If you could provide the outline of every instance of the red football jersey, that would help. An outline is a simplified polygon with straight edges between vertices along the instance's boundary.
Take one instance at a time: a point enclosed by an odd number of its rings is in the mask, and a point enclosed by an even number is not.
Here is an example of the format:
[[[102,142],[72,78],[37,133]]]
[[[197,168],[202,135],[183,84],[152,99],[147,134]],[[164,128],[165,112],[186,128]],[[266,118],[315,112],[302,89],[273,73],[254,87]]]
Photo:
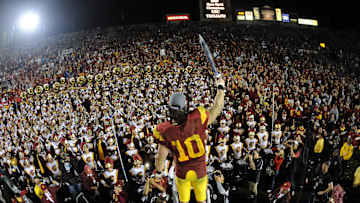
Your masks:
[[[205,129],[206,129],[209,116],[208,111],[202,107],[198,107],[197,109],[189,113],[188,113],[186,121],[182,124],[177,126],[173,126],[169,121],[163,122],[156,126],[153,133],[158,142],[159,143],[165,146],[172,151],[175,155],[175,159],[176,163],[175,172],[176,176],[182,179],[185,179],[186,175],[189,170],[192,170],[196,172],[199,179],[205,176],[207,172],[206,170],[205,153],[205,144],[204,140],[206,139]]]

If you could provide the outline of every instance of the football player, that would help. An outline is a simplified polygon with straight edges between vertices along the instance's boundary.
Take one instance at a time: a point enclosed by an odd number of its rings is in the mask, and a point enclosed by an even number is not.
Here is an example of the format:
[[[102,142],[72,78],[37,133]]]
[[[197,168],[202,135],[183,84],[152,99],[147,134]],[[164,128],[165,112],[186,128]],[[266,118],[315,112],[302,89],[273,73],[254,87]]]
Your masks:
[[[194,110],[188,113],[185,94],[179,93],[173,93],[170,98],[169,103],[169,114],[170,120],[159,124],[154,129],[153,134],[159,143],[159,147],[155,162],[157,176],[162,176],[162,172],[164,168],[164,164],[170,149],[175,155],[175,165],[176,169],[175,176],[175,181],[181,203],[190,202],[191,185],[193,188],[195,196],[197,202],[206,202],[207,178],[207,174],[205,158],[206,154],[205,145],[206,134],[205,133],[206,127],[215,121],[217,116],[220,115],[224,105],[224,92],[225,84],[223,79],[220,78],[215,82],[218,90],[215,97],[214,104],[209,110],[207,110],[201,106]]]

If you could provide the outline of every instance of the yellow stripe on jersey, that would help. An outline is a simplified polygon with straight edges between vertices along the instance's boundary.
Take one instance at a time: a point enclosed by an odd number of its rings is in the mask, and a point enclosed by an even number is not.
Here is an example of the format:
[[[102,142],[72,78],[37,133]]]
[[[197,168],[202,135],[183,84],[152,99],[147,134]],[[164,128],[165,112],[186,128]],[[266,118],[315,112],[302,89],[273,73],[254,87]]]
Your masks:
[[[158,126],[156,126],[153,131],[153,134],[156,139],[160,141],[164,142],[165,140],[162,136],[159,131],[156,130],[156,127]]]
[[[207,112],[206,114],[207,111],[204,107],[200,106],[197,108],[200,113],[201,117],[201,121],[203,125],[204,124],[207,118]]]

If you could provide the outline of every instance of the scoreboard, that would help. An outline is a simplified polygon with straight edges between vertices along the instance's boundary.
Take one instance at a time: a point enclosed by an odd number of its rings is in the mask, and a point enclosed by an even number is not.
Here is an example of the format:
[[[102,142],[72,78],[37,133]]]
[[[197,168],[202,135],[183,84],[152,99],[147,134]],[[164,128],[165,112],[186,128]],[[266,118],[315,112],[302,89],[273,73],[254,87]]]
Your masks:
[[[231,20],[231,14],[230,1],[228,0],[199,0],[200,8],[200,20],[204,21],[217,20]]]

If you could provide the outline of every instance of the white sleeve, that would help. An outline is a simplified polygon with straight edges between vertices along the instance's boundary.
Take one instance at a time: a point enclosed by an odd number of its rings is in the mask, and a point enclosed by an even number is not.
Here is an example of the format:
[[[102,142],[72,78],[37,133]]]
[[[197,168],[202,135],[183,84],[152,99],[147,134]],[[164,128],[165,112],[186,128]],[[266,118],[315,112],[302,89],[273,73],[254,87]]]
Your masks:
[[[174,171],[175,167],[173,166],[171,166],[168,173],[168,176],[170,179],[174,179],[175,177],[175,172]]]
[[[219,193],[222,195],[228,196],[229,194],[229,190],[226,191],[220,182],[216,182]]]

